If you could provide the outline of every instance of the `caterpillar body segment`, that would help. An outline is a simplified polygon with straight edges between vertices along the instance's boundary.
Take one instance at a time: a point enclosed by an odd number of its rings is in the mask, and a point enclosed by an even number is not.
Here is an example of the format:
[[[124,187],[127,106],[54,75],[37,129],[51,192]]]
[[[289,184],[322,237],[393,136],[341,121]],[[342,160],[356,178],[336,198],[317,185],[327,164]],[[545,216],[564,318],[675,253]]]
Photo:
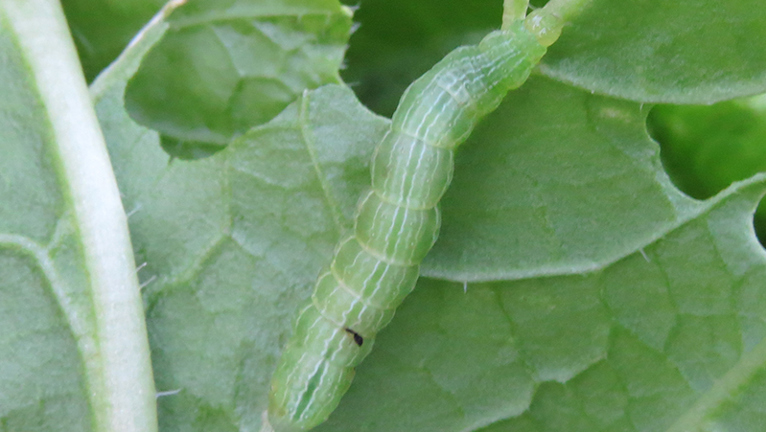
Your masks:
[[[353,379],[354,369],[369,353],[376,335],[391,319],[396,308],[414,287],[419,273],[419,264],[436,241],[440,224],[438,205],[452,178],[455,148],[465,140],[482,117],[496,108],[508,91],[522,85],[546,51],[546,46],[519,20],[504,30],[492,32],[477,45],[457,49],[448,55],[406,90],[392,119],[390,129],[377,147],[372,160],[372,190],[359,201],[353,235],[340,242],[330,267],[320,275],[310,302],[300,311],[291,337],[273,376],[269,404],[262,431],[289,432],[306,431],[323,422],[337,406]]]

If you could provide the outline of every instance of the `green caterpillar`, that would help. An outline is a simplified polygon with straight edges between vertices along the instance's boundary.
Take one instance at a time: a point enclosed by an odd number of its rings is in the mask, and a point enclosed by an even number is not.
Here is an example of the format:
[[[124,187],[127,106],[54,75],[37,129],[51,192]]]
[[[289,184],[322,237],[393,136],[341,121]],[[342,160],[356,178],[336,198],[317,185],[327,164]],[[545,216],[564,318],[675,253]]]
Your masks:
[[[478,45],[458,48],[447,56],[406,90],[392,119],[390,129],[377,147],[372,162],[372,190],[359,202],[353,235],[340,242],[330,267],[319,276],[311,301],[299,312],[292,336],[285,348],[272,380],[268,411],[264,418],[263,431],[290,432],[307,431],[327,419],[351,384],[355,367],[369,354],[376,334],[390,322],[396,308],[413,289],[419,274],[419,264],[436,241],[440,225],[440,215],[437,205],[452,179],[455,148],[465,140],[479,120],[498,106],[508,91],[522,85],[560,32],[561,21],[539,9],[524,20],[516,21],[503,30],[490,33]]]

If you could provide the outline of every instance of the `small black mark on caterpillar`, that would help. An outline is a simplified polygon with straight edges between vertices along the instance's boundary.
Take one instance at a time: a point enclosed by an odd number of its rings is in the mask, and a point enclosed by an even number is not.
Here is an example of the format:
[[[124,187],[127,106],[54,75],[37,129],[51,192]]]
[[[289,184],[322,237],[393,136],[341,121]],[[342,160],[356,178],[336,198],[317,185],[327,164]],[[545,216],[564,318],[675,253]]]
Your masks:
[[[344,330],[353,336],[354,341],[357,345],[361,347],[362,346],[364,341],[363,337],[351,329],[346,327]]]

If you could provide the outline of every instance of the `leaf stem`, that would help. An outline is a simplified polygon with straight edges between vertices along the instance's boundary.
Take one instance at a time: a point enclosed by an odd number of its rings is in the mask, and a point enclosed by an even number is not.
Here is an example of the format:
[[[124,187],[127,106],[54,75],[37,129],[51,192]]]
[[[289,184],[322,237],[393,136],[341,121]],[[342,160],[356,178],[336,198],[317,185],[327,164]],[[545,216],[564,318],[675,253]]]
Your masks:
[[[100,432],[157,432],[156,402],[143,309],[126,219],[104,141],[61,7],[57,0],[0,0],[0,10],[21,50],[43,107],[50,132],[47,145],[59,164],[59,180],[73,218],[83,255],[94,319],[91,332],[96,345],[95,352],[82,356],[94,430]]]
[[[524,18],[527,12],[529,0],[504,0],[502,20],[502,29],[508,29],[513,22]]]

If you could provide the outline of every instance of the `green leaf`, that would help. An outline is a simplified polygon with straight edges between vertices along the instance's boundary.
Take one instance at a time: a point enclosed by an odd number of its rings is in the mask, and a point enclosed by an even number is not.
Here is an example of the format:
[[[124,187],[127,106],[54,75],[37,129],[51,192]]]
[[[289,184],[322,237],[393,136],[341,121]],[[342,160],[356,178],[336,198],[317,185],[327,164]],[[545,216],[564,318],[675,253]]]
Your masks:
[[[763,253],[752,235],[751,214],[764,189],[762,178],[739,184],[707,202],[696,202],[675,191],[660,167],[657,146],[645,135],[645,111],[637,104],[596,96],[539,78],[514,95],[480,129],[460,153],[454,188],[444,200],[445,230],[426,271],[457,280],[472,279],[465,294],[463,284],[425,279],[380,339],[370,360],[361,366],[354,386],[324,430],[475,430],[494,423],[488,430],[653,430],[707,419],[723,424],[759,416],[742,395],[759,394],[758,369],[763,365],[759,278],[764,266]],[[163,430],[230,430],[258,427],[270,374],[297,304],[306,297],[339,232],[346,228],[357,194],[368,183],[364,165],[387,122],[364,111],[344,89],[328,86],[307,95],[266,125],[253,129],[222,152],[203,161],[166,163],[157,135],[133,124],[117,114],[120,89],[105,92],[98,104],[116,166],[127,182],[124,191],[136,248],[147,263],[141,278],[152,281],[145,292],[158,388],[181,393],[160,399]]]
[[[371,114],[357,103],[349,90],[338,86],[324,87],[306,94],[268,124],[249,131],[225,150],[209,158],[193,161],[169,160],[160,147],[158,134],[133,123],[119,104],[124,84],[115,73],[100,80],[101,90],[96,96],[97,106],[130,216],[130,226],[139,261],[147,262],[139,274],[147,285],[144,292],[157,387],[161,391],[181,391],[160,399],[160,422],[163,430],[235,430],[241,425],[259,425],[270,375],[298,304],[305,300],[320,267],[325,264],[340,233],[348,227],[355,202],[369,180],[368,165],[374,142],[368,138],[381,136],[388,122]]]
[[[512,158],[487,141],[469,143],[460,155],[457,174],[482,171],[485,183],[470,190],[479,202],[469,200],[467,189],[461,197],[463,212],[479,211],[496,217],[465,217],[436,244],[440,244],[461,229],[463,244],[447,243],[442,254],[429,257],[445,271],[463,263],[446,252],[475,263],[475,279],[500,281],[463,284],[424,279],[379,338],[371,358],[360,367],[353,387],[329,422],[318,430],[476,430],[491,424],[486,430],[572,431],[615,430],[661,431],[757,430],[763,419],[746,398],[763,393],[760,375],[766,363],[762,302],[766,256],[752,233],[752,212],[766,189],[764,176],[734,186],[709,201],[696,203],[672,190],[657,161],[657,147],[641,133],[644,116],[638,106],[580,92],[538,79],[511,97],[485,125],[499,142],[509,133],[496,123],[503,119],[515,133]],[[585,260],[562,263],[553,272],[529,259],[522,265],[517,261],[546,248],[559,253],[547,257],[550,268],[568,253]],[[498,275],[481,267],[481,259],[501,263],[491,253],[512,250],[516,255],[504,260],[509,273]],[[592,268],[586,261],[599,244],[612,259]],[[512,208],[502,200],[482,200],[496,191],[514,194],[519,189]],[[555,207],[543,217],[516,217],[514,211],[527,211],[536,204],[542,210]],[[494,236],[468,241],[471,234],[491,227]],[[577,173],[578,154],[590,155],[586,171]],[[445,225],[455,218],[458,207],[450,208],[445,197]],[[568,146],[555,153],[541,143],[566,141]],[[491,248],[502,241],[515,242],[519,245]],[[548,247],[530,243],[548,238]],[[542,177],[519,182],[539,171]],[[464,188],[456,176],[454,192]],[[549,220],[546,231],[537,226]],[[508,116],[509,110],[527,115]],[[517,240],[523,234],[531,241]]]
[[[387,330],[380,335],[371,358],[358,369],[357,382],[323,430],[384,431],[398,430],[451,431],[759,431],[764,421],[761,405],[766,357],[763,297],[764,253],[753,236],[751,216],[766,187],[764,176],[739,183],[707,201],[695,201],[674,190],[659,163],[657,146],[645,135],[645,111],[639,104],[595,95],[539,77],[511,96],[460,151],[454,187],[444,201],[444,232],[424,271],[442,280],[424,278]],[[126,82],[157,35],[152,32],[132,46],[91,88],[127,210],[142,281],[157,387],[165,395],[158,399],[162,431],[258,430],[271,374],[297,305],[306,299],[320,267],[326,264],[335,241],[347,228],[356,199],[368,183],[367,160],[388,124],[359,105],[348,88],[330,85],[306,92],[269,122],[246,131],[227,148],[204,160],[175,160],[162,150],[160,134],[133,122],[123,106]],[[28,410],[14,418],[29,422],[37,414]]]
[[[591,0],[589,7],[566,28],[543,62],[541,69],[547,76],[593,91],[642,102],[691,103],[703,104],[766,91],[766,26],[766,12],[759,0],[696,0],[692,2],[651,2],[644,0]]]
[[[251,127],[267,122],[294,100],[305,89],[339,81],[338,70],[342,60],[351,25],[350,13],[335,0],[256,1],[250,0],[242,2],[191,1],[171,17],[171,28],[161,42],[149,53],[127,89],[126,104],[133,117],[140,123],[163,133],[164,146],[173,155],[184,158],[196,158],[221,148]]]
[[[645,119],[647,111],[635,103],[591,95],[568,86],[537,78],[520,90],[509,95],[503,105],[483,122],[460,149],[453,183],[442,202],[444,221],[439,241],[424,262],[422,272],[426,275],[454,280],[492,280],[550,275],[595,270],[629,254],[694,216],[703,205],[679,193],[662,171],[658,148],[646,134]],[[636,211],[636,202],[641,202],[641,212]]]
[[[153,431],[157,429],[155,398],[144,317],[125,216],[104,143],[61,8],[55,0],[5,0],[0,3],[0,75],[0,143],[3,156],[0,163],[0,299],[2,305],[0,351],[0,424],[5,431]]]
[[[764,419],[752,409],[746,395],[763,393],[761,374],[766,363],[762,306],[765,255],[752,234],[751,214],[765,187],[763,177],[728,190],[717,204],[638,251],[596,273],[468,285],[466,294],[461,285],[424,279],[377,342],[371,360],[361,367],[353,387],[324,430],[475,430],[480,426],[498,422],[486,431],[583,431],[602,430],[659,431],[758,430]],[[749,420],[740,416],[748,411]]]

